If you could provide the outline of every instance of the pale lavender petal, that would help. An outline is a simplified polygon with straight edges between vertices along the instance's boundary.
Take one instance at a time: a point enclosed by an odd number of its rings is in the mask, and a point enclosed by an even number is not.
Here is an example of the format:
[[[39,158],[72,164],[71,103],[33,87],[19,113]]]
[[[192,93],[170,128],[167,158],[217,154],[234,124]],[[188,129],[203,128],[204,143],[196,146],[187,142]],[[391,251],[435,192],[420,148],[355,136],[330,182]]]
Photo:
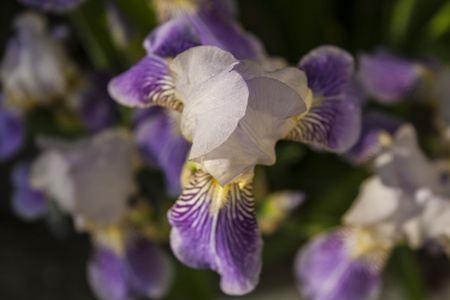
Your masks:
[[[19,115],[12,111],[9,111],[3,107],[0,102],[0,161],[5,160],[9,158],[15,154],[21,148],[25,138],[25,132],[22,121]]]
[[[120,117],[117,105],[113,100],[108,93],[107,88],[109,77],[104,74],[98,74],[90,77],[90,85],[83,90],[76,96],[77,102],[76,104],[82,120],[86,127],[93,131],[99,131],[111,127],[117,123]]]
[[[362,131],[358,141],[346,155],[351,161],[357,164],[367,163],[374,159],[381,151],[384,147],[381,135],[383,132],[393,136],[397,129],[401,126],[402,122],[397,119],[378,111],[372,111],[364,116],[362,123]]]
[[[56,12],[66,11],[72,9],[84,0],[17,0],[20,2],[25,5],[32,6],[30,7],[36,8],[47,11],[58,11]]]
[[[103,247],[98,247],[95,251],[94,255],[88,266],[88,280],[91,287],[98,298],[102,300],[130,300],[135,299],[135,295],[130,287],[128,279],[128,267],[124,259],[110,249]]]
[[[146,239],[144,238],[138,238],[129,245],[127,247],[127,261],[129,268],[129,276],[130,283],[139,294],[154,298],[162,298],[167,292],[173,278],[173,266],[167,254],[161,249]]]
[[[297,125],[288,135],[286,139],[304,143],[308,143],[318,145],[330,151],[341,153],[346,151],[355,144],[359,136],[361,127],[361,109],[359,104],[355,103],[354,99],[347,95],[334,98],[330,98],[318,99],[319,105],[315,106],[303,117],[299,120]]]
[[[294,269],[300,291],[304,295],[310,299],[315,300],[368,300],[377,295],[380,287],[380,276],[379,272],[369,261],[365,261],[361,259],[351,259],[349,249],[345,242],[343,231],[332,231],[332,232],[316,237],[300,250],[297,256]]]
[[[396,103],[409,94],[415,87],[421,76],[421,70],[419,62],[410,61],[406,59],[389,53],[385,51],[378,51],[373,54],[364,54],[359,56],[359,68],[358,75],[369,94],[378,100],[385,103]]]
[[[349,81],[350,77],[354,70],[354,61],[352,56],[347,52],[337,47],[331,46],[323,46],[315,49],[310,52],[305,56],[301,60],[298,67],[306,73],[308,80],[308,86],[313,92],[315,97],[318,96],[334,96],[343,93]]]
[[[14,187],[14,191],[12,197],[12,207],[14,212],[21,218],[28,221],[32,221],[42,217],[48,212],[49,204],[43,193],[31,187],[28,178],[30,171],[30,163],[21,163],[16,165],[12,174],[12,179]]]
[[[177,126],[179,126],[164,108],[152,107],[144,110],[153,111],[151,115],[146,118],[141,120],[136,127],[135,131],[136,141],[142,157],[146,161],[149,166],[159,168],[164,174],[169,193],[177,196],[182,192],[180,181],[181,172],[189,151],[191,144],[185,140]]]
[[[231,53],[236,58],[240,60],[244,59],[261,60],[263,57],[264,51],[260,42],[257,38],[246,32],[234,21],[219,14],[213,14],[199,13],[199,14],[188,16],[187,17],[196,29],[203,45],[208,45],[215,46]]]
[[[147,107],[153,105],[158,105],[167,107],[176,110],[181,111],[183,103],[176,99],[174,87],[173,76],[166,61],[158,56],[148,55],[126,72],[116,77],[110,82],[108,87],[109,93],[116,101],[123,105],[133,107]]]
[[[190,48],[197,46],[202,45],[200,38],[196,30],[190,22],[185,18],[176,18],[164,23],[156,28],[148,35],[144,41],[144,47],[147,51],[148,54],[154,54],[163,57],[174,57],[180,53]]]
[[[229,189],[226,201],[223,205],[216,208],[217,202],[225,199],[219,199],[217,192],[221,189],[209,174],[198,171],[193,177],[183,193],[168,214],[169,221],[173,227],[171,233],[171,246],[177,258],[190,267],[199,268],[210,268],[217,271],[221,276],[221,288],[223,292],[232,295],[241,295],[252,291],[258,282],[261,268],[261,254],[262,242],[254,211],[254,203],[252,185],[240,189],[238,184],[232,184]]]

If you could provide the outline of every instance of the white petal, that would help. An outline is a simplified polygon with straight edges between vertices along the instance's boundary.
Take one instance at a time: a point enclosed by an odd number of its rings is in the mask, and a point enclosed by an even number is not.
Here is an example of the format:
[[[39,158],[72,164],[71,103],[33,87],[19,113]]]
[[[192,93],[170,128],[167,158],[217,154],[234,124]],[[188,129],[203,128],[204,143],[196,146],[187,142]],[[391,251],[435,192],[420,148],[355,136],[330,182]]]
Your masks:
[[[352,206],[344,216],[343,219],[346,224],[357,225],[369,225],[381,222],[391,217],[399,207],[401,199],[401,191],[387,186],[382,183],[379,177],[374,176],[365,181],[362,185],[359,195]]]
[[[194,47],[176,56],[170,64],[170,69],[177,75],[175,84],[176,88],[175,94],[177,98],[184,102],[190,93],[192,89],[219,73],[230,68],[231,65],[238,63],[238,60],[233,57],[230,53],[213,46],[201,46],[199,47]]]

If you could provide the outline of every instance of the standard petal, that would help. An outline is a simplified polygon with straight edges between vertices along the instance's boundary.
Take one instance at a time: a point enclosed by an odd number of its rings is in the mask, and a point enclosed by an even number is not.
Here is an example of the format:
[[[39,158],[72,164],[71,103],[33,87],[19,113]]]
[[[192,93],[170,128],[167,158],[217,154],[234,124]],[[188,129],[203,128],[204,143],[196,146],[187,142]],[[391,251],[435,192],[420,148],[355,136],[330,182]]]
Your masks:
[[[206,171],[214,177],[221,186],[225,186],[232,182],[242,175],[253,172],[255,164],[271,165],[276,161],[275,144],[294,128],[295,122],[293,118],[306,110],[305,104],[296,91],[280,81],[269,78],[259,77],[246,82],[250,93],[245,117],[239,121],[239,125],[230,137],[222,144],[205,155],[195,160],[203,165]]]
[[[154,54],[164,58],[169,57],[174,57],[183,52],[193,47],[202,45],[201,41],[196,30],[190,22],[185,18],[177,18],[164,23],[153,30],[146,38],[143,44],[148,54]]]
[[[126,255],[129,268],[129,279],[135,290],[141,294],[151,298],[161,298],[167,293],[173,278],[173,266],[167,254],[163,252],[163,250],[144,238],[138,238],[127,245],[127,251]]]
[[[73,8],[84,0],[17,0],[20,2],[25,5],[26,5],[46,11],[53,11],[60,12],[67,11],[73,9]]]
[[[193,177],[181,196],[168,214],[169,221],[173,227],[171,234],[171,245],[176,257],[189,266],[196,268],[210,268],[217,271],[221,276],[221,289],[226,293],[232,295],[241,295],[252,291],[258,282],[261,268],[261,254],[262,242],[255,217],[252,187],[248,185],[241,189],[237,184],[233,184],[229,187],[225,188],[220,187],[209,174],[198,171]]]
[[[395,133],[402,123],[401,121],[388,115],[377,111],[371,111],[364,116],[362,122],[362,131],[358,142],[346,153],[346,157],[356,164],[362,164],[371,162],[382,150],[384,148],[388,146],[389,140]]]
[[[197,48],[202,53],[206,50],[211,50],[217,58],[218,62],[213,61],[213,66],[204,68],[207,63],[203,62],[195,67],[193,66],[184,76],[188,78],[196,78],[199,82],[203,76],[205,81],[195,87],[195,90],[191,91],[185,101],[185,107],[182,115],[181,126],[182,132],[186,139],[192,142],[193,145],[190,154],[190,160],[199,157],[211,151],[221,145],[233,132],[236,128],[240,120],[244,117],[247,106],[249,94],[248,88],[246,83],[240,74],[232,69],[234,65],[232,64],[223,70],[221,65],[221,58],[228,59],[232,58],[227,53],[216,48],[201,49],[198,47],[187,51],[180,55],[181,56],[188,52],[195,54]],[[206,69],[211,69],[212,73],[205,74]],[[216,73],[212,70],[216,68],[219,73]],[[208,60],[207,54],[204,59]]]
[[[359,136],[361,128],[361,109],[359,104],[355,103],[354,99],[346,94],[342,96],[319,99],[315,98],[312,109],[299,119],[297,125],[285,138],[291,140],[304,143],[308,143],[318,145],[330,151],[341,153],[346,151],[355,144]]]
[[[380,288],[380,270],[369,260],[351,258],[351,251],[346,242],[346,237],[343,231],[332,231],[332,232],[316,237],[298,252],[294,267],[294,271],[297,278],[298,286],[301,293],[310,299],[315,300],[364,300],[375,299],[379,292]]]
[[[422,69],[418,63],[393,55],[385,51],[378,51],[371,55],[367,54],[360,55],[359,60],[359,68],[358,75],[369,94],[381,102],[388,103],[395,103],[405,97],[414,89],[422,74]]]
[[[47,212],[49,207],[49,203],[44,194],[37,190],[31,187],[28,177],[30,172],[30,164],[26,163],[20,163],[13,169],[12,178],[14,186],[14,191],[12,197],[12,207],[15,213],[21,218],[28,221],[32,221],[44,216]]]
[[[116,101],[123,105],[133,107],[147,107],[153,105],[160,105],[174,110],[181,111],[183,107],[183,103],[175,97],[175,86],[173,76],[166,61],[158,56],[148,55],[126,72],[116,77],[110,82],[108,87],[109,93]]]
[[[98,298],[102,300],[131,300],[136,298],[130,287],[128,280],[127,266],[125,261],[122,257],[105,247],[98,247],[95,251],[93,256],[88,265],[88,280],[91,287]]]
[[[346,51],[334,46],[322,46],[313,50],[303,57],[298,66],[302,70],[307,74],[309,88],[313,91],[315,97],[318,96],[334,96],[343,93],[352,73],[354,70],[354,61],[352,56]]]
[[[9,158],[15,154],[21,148],[25,138],[25,132],[22,121],[19,115],[12,111],[6,110],[3,106],[0,99],[0,161],[5,160]]]

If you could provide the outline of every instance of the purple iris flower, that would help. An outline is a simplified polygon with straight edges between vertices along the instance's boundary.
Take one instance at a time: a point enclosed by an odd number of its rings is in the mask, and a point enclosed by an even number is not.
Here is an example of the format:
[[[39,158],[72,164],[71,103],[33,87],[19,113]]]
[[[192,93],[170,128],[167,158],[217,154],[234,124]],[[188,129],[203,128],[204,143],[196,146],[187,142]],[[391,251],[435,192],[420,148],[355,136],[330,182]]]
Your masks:
[[[362,54],[359,58],[359,68],[358,75],[368,93],[377,100],[386,104],[399,102],[413,91],[422,77],[425,69],[424,65],[417,61],[413,61],[399,56],[394,55],[384,50],[380,50],[372,54]]]
[[[73,9],[73,8],[84,0],[17,0],[21,3],[28,6],[42,10],[47,11],[51,11],[60,12],[67,11]]]
[[[158,299],[162,297],[166,294],[171,283],[173,274],[171,261],[165,252],[153,243],[139,235],[126,242],[124,253],[119,253],[114,249],[105,245],[96,245],[93,256],[88,266],[88,276],[90,285],[98,298],[104,300],[128,300],[139,299],[144,296]]]
[[[49,207],[49,203],[46,198],[45,195],[31,186],[28,178],[30,173],[30,164],[24,162],[15,166],[12,175],[12,179],[14,187],[14,191],[12,197],[12,207],[15,213],[21,218],[28,221],[32,221],[44,216],[47,212]]]
[[[380,273],[388,252],[383,249],[374,249],[372,253],[358,253],[358,242],[354,237],[361,233],[355,232],[351,229],[342,229],[333,231],[316,237],[303,248],[298,253],[294,267],[294,271],[300,292],[309,299],[314,300],[368,300],[375,299],[379,293],[381,282]],[[360,242],[364,243],[364,239]]]
[[[346,157],[355,164],[361,164],[368,163],[374,159],[377,155],[381,153],[382,149],[388,146],[385,140],[387,138],[394,135],[398,128],[402,125],[401,121],[383,113],[376,111],[371,111],[364,116],[362,123],[362,131],[358,142],[346,153]],[[388,136],[383,136],[383,134],[387,134]]]
[[[168,190],[171,195],[178,196],[182,190],[180,180],[182,169],[186,161],[191,144],[184,139],[179,128],[179,120],[182,116],[177,112],[173,112],[164,108],[156,107],[151,107],[144,109],[138,110],[135,115],[135,136],[138,148],[144,161],[150,166],[160,169],[164,174]]]
[[[353,57],[344,50],[331,46],[322,46],[313,50],[303,57],[298,67],[305,72],[308,79],[308,87],[313,91],[313,100],[307,113],[299,119],[296,128],[289,133],[287,139],[310,144],[315,144],[328,150],[340,153],[344,152],[354,145],[360,133],[361,123],[361,116],[360,107],[363,95],[359,92],[355,83],[351,80],[354,69]]]
[[[21,147],[24,141],[25,137],[25,130],[23,125],[22,120],[19,114],[5,107],[3,103],[3,97],[4,96],[0,95],[0,161],[6,160],[15,154]]]

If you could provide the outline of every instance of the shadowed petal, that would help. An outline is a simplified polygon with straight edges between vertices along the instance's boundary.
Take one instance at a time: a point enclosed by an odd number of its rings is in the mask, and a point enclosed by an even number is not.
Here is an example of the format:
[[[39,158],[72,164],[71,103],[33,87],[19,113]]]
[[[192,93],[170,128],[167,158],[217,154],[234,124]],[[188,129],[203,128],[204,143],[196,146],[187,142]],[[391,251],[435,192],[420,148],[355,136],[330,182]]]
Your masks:
[[[184,138],[179,131],[177,122],[173,120],[169,113],[162,108],[156,107],[151,107],[146,110],[154,110],[153,114],[140,121],[136,128],[136,139],[141,155],[149,166],[158,168],[164,173],[170,194],[178,196],[181,192],[180,177],[182,168],[187,158],[187,155],[191,145]]]
[[[173,268],[172,263],[166,253],[165,253],[158,247],[144,238],[137,239],[127,246],[127,260],[129,267],[130,282],[140,294],[153,298],[162,298],[167,292],[173,278]]]
[[[361,258],[352,259],[350,250],[346,242],[346,237],[342,231],[334,231],[315,238],[302,249],[298,253],[294,267],[300,292],[312,300],[364,300],[375,299],[379,292],[380,284],[380,270],[375,267],[372,263]]]
[[[128,282],[127,269],[127,265],[123,258],[118,255],[111,250],[105,247],[99,247],[95,252],[93,257],[89,263],[88,268],[88,280],[91,287],[98,298],[102,300],[131,300],[136,298],[130,287]]]
[[[49,204],[43,193],[31,187],[28,178],[30,170],[30,164],[26,163],[20,163],[13,169],[12,178],[14,186],[14,191],[12,197],[12,206],[15,213],[21,218],[25,220],[32,221],[37,219],[45,215],[49,207]]]
[[[169,221],[173,227],[171,234],[171,245],[175,254],[183,263],[195,268],[210,268],[217,271],[221,276],[221,289],[226,293],[232,295],[240,295],[250,292],[257,284],[261,267],[261,251],[262,243],[254,212],[252,185],[240,189],[237,183],[223,189],[215,183],[214,179],[208,174],[198,171],[193,177],[181,196],[168,214]]]
[[[286,136],[286,139],[304,143],[309,143],[321,146],[330,151],[341,153],[347,151],[350,147],[354,145],[358,138],[360,133],[361,121],[361,110],[359,104],[355,103],[351,97],[347,96],[332,98],[314,99],[313,108],[299,120],[296,127]]]
[[[306,73],[308,80],[308,86],[313,92],[315,97],[318,96],[334,96],[343,93],[352,73],[354,69],[354,61],[352,56],[347,52],[337,47],[331,46],[323,46],[315,49],[302,58],[298,67]]]
[[[25,134],[21,118],[15,112],[6,110],[2,105],[0,99],[0,161],[5,160],[9,158],[15,154],[21,148],[25,138]]]
[[[385,51],[378,51],[372,55],[364,54],[359,57],[359,68],[358,75],[368,92],[374,97],[382,102],[389,103],[394,103],[399,101],[412,91],[421,76],[422,69],[418,63],[393,55]]]
[[[157,55],[165,58],[168,57],[173,57],[186,50],[193,47],[203,45],[196,30],[188,20],[184,18],[177,18],[164,23],[153,30],[146,38],[143,44],[148,53]]]
[[[156,56],[150,55],[145,57],[133,67],[124,73],[116,77],[109,83],[108,90],[113,99],[123,105],[133,107],[147,107],[151,105],[158,105],[181,111],[184,104],[175,98],[175,89],[173,80],[173,76],[165,60]]]

